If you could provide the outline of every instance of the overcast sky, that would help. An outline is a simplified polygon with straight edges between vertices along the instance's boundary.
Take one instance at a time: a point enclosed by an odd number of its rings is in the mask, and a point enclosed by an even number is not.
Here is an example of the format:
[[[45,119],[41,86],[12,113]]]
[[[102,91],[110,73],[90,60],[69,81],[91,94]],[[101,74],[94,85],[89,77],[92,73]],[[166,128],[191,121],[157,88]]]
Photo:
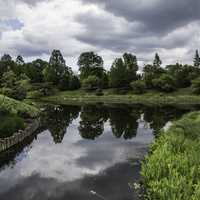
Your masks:
[[[54,49],[59,49],[63,54],[68,65],[77,71],[77,59],[81,52],[88,51],[94,51],[103,57],[105,61],[105,66],[108,70],[114,58],[121,56],[125,52],[131,52],[137,56],[141,66],[146,63],[152,62],[155,52],[158,52],[164,63],[167,64],[177,62],[192,63],[195,49],[200,49],[200,0],[0,0],[0,55],[7,52],[13,56],[20,54],[28,61],[38,57],[48,60],[50,52]]]

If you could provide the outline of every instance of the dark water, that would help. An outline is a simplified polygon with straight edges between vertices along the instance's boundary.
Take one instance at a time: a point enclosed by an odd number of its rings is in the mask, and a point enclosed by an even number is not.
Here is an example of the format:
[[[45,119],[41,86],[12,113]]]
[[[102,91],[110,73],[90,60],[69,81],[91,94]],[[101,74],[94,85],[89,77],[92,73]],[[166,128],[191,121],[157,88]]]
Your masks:
[[[113,200],[131,200],[138,199],[136,192],[130,188],[129,183],[139,181],[140,162],[148,151],[148,146],[154,138],[157,131],[161,128],[169,121],[178,118],[184,113],[188,112],[190,109],[181,109],[169,107],[162,108],[156,107],[128,106],[122,105],[112,106],[95,105],[79,107],[77,106],[68,106],[62,107],[47,106],[42,119],[43,126],[41,131],[36,137],[30,138],[18,147],[0,155],[0,200],[96,200],[100,199]]]

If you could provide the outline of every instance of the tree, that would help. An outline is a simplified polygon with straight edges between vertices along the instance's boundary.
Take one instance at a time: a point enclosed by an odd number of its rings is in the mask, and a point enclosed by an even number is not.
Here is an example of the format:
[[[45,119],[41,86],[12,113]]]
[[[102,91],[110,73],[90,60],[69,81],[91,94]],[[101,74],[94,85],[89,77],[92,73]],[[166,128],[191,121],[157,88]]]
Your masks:
[[[200,65],[200,58],[198,50],[197,49],[195,54],[194,61],[194,65],[195,67],[199,67]]]
[[[146,86],[144,81],[142,80],[136,80],[138,81],[134,81],[130,83],[131,87],[132,88],[134,93],[137,94],[143,94],[145,92]]]
[[[59,81],[64,77],[66,77],[66,74],[69,74],[68,68],[65,63],[65,61],[60,51],[58,50],[53,50],[49,61],[49,65],[44,69],[44,75],[45,79],[47,82],[51,82],[55,84],[59,84]]]
[[[104,70],[103,67],[103,61],[102,57],[101,57],[93,52],[86,52],[81,54],[78,60],[78,63],[80,74],[81,81],[89,77],[88,76],[94,75],[101,79],[103,75]]]
[[[24,68],[25,68],[25,72],[28,77],[30,78],[31,82],[36,83],[38,83],[43,82],[44,78],[44,74],[43,73],[44,69],[48,66],[48,63],[47,62],[40,59],[37,59],[30,63],[27,63]]]
[[[12,61],[12,57],[8,54],[4,54],[1,58],[1,61],[6,62],[8,62]]]
[[[87,90],[88,91],[94,90],[99,88],[101,87],[101,83],[100,79],[96,76],[92,75],[93,76],[89,76],[86,80],[85,78],[82,83],[83,89]]]
[[[110,74],[110,86],[115,88],[119,88],[122,87],[127,86],[127,70],[126,66],[121,58],[117,58],[114,62],[111,67]]]
[[[159,91],[166,92],[171,92],[175,90],[175,82],[172,76],[171,76],[167,74],[162,74],[159,78],[155,79],[153,79],[153,82],[154,88],[158,89]]]
[[[191,85],[191,81],[198,77],[200,74],[200,69],[196,67],[188,65],[182,65],[178,63],[174,65],[170,65],[166,66],[167,73],[173,77],[175,81],[175,86],[178,88],[182,88],[189,87]]]
[[[155,57],[153,62],[153,66],[158,67],[158,68],[161,67],[162,62],[157,52],[155,55]]]
[[[16,59],[16,64],[19,65],[24,65],[25,63],[22,56],[20,55],[18,55]]]
[[[138,65],[137,62],[137,57],[129,53],[125,53],[123,56],[125,67],[126,65],[127,71],[127,79],[129,83],[132,81],[136,80],[137,78]]]
[[[147,66],[146,64],[143,70],[144,74],[143,75],[144,79],[147,89],[152,89],[154,88],[153,81],[152,83],[153,79],[159,78],[161,75],[161,74],[165,73],[165,70],[162,68],[155,65],[152,65],[148,64]]]

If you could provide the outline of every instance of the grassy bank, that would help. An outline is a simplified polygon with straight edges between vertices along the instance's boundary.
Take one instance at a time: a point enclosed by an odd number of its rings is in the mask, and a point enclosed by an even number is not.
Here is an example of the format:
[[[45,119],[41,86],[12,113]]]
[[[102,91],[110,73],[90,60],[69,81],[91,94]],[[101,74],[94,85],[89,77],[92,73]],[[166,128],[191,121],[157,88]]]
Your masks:
[[[143,164],[141,173],[143,177],[144,184],[147,190],[147,194],[146,199],[153,200],[157,199],[162,200],[200,200],[200,132],[200,112],[194,112],[186,115],[180,120],[174,123],[174,125],[165,133],[161,133],[160,137],[154,143],[151,148],[151,153],[147,157]]]
[[[5,97],[7,96],[0,95],[0,108],[3,109],[4,109],[10,112],[11,113],[21,115],[27,115],[31,117],[36,117],[38,115],[39,111],[36,107],[30,105],[20,101],[15,100],[11,98]]]
[[[149,92],[142,95],[127,94],[123,95],[114,94],[107,92],[109,91],[104,91],[104,95],[102,96],[98,96],[92,93],[87,93],[83,91],[79,90],[78,91],[74,91],[60,92],[53,96],[45,97],[44,97],[39,100],[43,101],[60,104],[81,104],[104,103],[113,103],[134,104],[155,105],[200,105],[200,96],[193,95],[188,93],[189,94],[179,92],[175,93],[166,94],[155,92]]]

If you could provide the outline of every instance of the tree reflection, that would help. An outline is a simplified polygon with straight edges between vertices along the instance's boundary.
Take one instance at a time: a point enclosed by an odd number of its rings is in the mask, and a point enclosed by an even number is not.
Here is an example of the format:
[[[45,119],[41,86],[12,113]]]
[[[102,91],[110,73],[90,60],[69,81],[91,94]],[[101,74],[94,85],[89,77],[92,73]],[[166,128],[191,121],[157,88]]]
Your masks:
[[[52,136],[55,143],[61,143],[66,133],[67,128],[70,124],[72,121],[72,120],[77,118],[80,110],[80,108],[76,106],[68,106],[64,107],[58,106],[49,106],[47,107],[43,117],[43,126],[50,131]]]
[[[138,108],[134,108],[126,106],[121,106],[123,107],[114,107],[109,109],[110,124],[112,129],[113,134],[118,138],[120,138],[123,136],[124,139],[130,139],[136,136],[138,124],[137,121],[140,116],[140,111]]]
[[[92,105],[88,105],[82,107],[80,118],[81,118],[79,128],[79,132],[82,137],[82,138],[95,140],[94,139],[102,134],[104,130],[104,122],[107,121],[108,117],[107,109],[105,107],[96,105],[97,106]]]

